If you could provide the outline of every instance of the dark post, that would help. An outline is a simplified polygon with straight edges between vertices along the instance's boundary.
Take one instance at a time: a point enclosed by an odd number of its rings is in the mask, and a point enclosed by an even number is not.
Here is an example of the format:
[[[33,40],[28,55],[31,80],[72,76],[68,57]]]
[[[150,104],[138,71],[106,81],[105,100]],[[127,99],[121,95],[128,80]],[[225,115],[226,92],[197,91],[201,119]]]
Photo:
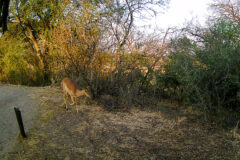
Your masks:
[[[19,109],[14,107],[15,112],[19,127],[21,134],[23,138],[26,138],[26,135],[24,129],[22,118],[21,113]]]

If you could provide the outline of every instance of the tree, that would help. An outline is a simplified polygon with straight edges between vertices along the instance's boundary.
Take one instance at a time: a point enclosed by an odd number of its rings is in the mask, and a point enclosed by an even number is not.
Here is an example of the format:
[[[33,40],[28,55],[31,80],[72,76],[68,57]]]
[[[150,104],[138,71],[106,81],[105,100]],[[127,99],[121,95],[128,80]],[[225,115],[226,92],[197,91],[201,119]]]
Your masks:
[[[40,0],[13,0],[11,5],[10,12],[11,12],[13,25],[16,27],[15,29],[24,39],[26,41],[29,43],[29,47],[32,48],[35,57],[34,60],[34,65],[38,67],[42,72],[46,80],[49,81],[49,70],[48,55],[49,55],[47,46],[46,45],[46,41],[48,41],[48,33],[63,17],[64,19],[65,10],[68,6],[70,0],[48,0],[44,1]]]
[[[238,0],[216,0],[209,6],[214,10],[214,14],[212,18],[215,19],[219,20],[220,19],[228,19],[233,21],[239,24],[240,24],[240,1]]]
[[[144,18],[148,17],[149,13],[151,15],[156,15],[163,8],[168,4],[169,0],[141,0],[143,1],[135,0],[115,0],[111,1],[107,0],[103,0],[99,1],[96,0],[91,2],[98,6],[98,10],[101,14],[102,18],[102,27],[104,28],[105,34],[104,41],[105,45],[104,45],[106,49],[111,49],[115,54],[116,52],[116,60],[120,65],[121,59],[121,54],[123,53],[124,47],[125,46],[130,35],[133,30],[134,26],[134,21],[138,19],[141,20]]]

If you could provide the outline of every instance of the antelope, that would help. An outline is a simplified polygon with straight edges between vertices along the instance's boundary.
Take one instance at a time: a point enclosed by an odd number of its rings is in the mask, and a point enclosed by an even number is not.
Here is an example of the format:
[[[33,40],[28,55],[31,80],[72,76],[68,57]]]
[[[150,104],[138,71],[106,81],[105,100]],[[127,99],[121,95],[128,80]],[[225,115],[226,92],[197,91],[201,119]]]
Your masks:
[[[77,86],[73,81],[73,80],[69,78],[65,78],[63,79],[61,85],[62,83],[63,95],[64,101],[66,105],[66,109],[68,108],[67,106],[67,102],[66,98],[67,94],[69,94],[71,98],[72,102],[70,105],[74,105],[76,102],[76,109],[78,114],[77,101],[77,97],[80,97],[85,95],[85,96],[90,98],[90,94],[85,90],[79,90]]]

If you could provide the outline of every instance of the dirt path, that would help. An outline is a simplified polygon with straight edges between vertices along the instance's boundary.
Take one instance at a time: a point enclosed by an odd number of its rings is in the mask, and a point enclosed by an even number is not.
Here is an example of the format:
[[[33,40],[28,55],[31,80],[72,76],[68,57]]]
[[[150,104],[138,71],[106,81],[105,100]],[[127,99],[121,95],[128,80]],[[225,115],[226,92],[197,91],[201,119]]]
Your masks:
[[[37,102],[32,100],[28,95],[33,89],[34,88],[9,85],[0,85],[0,138],[0,159],[4,159],[6,153],[12,150],[14,145],[16,142],[17,133],[19,133],[19,129],[17,123],[16,118],[13,107],[17,107],[21,110],[25,127],[25,130],[28,131],[29,129],[33,124],[36,119],[36,115],[38,111],[39,107],[38,103]]]

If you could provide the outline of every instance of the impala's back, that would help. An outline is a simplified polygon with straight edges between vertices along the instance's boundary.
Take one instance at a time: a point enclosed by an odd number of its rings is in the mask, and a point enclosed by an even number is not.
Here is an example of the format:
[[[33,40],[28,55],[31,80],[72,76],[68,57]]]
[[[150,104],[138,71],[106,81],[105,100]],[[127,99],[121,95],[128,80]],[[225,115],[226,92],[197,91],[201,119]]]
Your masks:
[[[62,86],[63,90],[67,92],[70,96],[76,96],[76,92],[77,88],[76,84],[69,78],[64,78],[62,81]]]

